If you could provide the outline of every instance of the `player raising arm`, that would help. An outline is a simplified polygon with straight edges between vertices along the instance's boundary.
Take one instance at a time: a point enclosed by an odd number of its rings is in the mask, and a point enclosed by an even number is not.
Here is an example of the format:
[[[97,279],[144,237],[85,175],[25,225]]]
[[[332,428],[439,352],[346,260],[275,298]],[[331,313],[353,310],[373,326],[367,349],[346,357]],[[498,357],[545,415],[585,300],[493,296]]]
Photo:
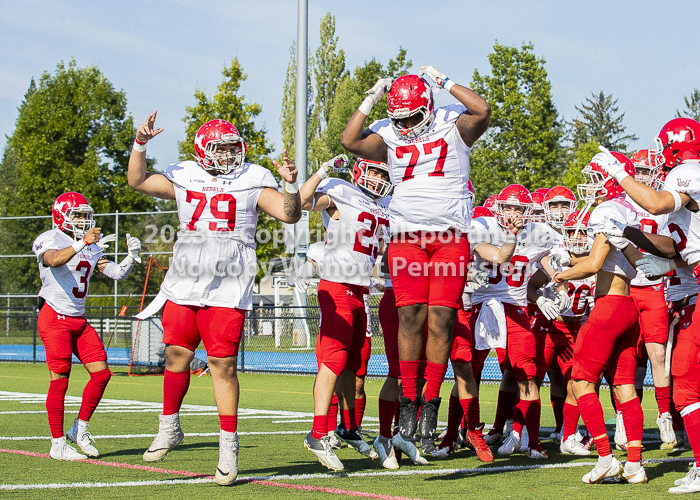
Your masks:
[[[143,456],[146,461],[158,461],[185,439],[179,421],[179,410],[189,386],[191,361],[201,340],[206,348],[220,422],[220,456],[215,478],[219,485],[232,484],[237,477],[238,463],[237,415],[239,396],[237,373],[237,355],[246,312],[252,308],[253,283],[257,270],[255,232],[260,210],[286,223],[295,223],[301,218],[301,203],[296,184],[297,169],[284,152],[282,165],[273,160],[281,177],[286,181],[284,194],[277,191],[277,183],[270,171],[259,165],[245,162],[246,145],[232,124],[224,120],[211,120],[200,127],[194,138],[195,159],[171,164],[163,174],[146,172],[146,143],[163,131],[154,128],[155,112],[138,129],[128,168],[128,184],[139,192],[163,199],[176,199],[180,228],[173,250],[173,262],[162,284],[159,296],[139,317],[148,317],[163,306],[163,340],[166,345],[166,366],[164,380],[164,404],[157,436]]]

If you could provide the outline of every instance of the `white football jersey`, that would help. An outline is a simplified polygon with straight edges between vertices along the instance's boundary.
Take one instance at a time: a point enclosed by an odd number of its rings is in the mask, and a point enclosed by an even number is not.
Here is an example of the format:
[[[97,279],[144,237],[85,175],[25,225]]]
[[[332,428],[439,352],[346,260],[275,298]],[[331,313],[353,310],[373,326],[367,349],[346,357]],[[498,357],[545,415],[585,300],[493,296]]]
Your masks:
[[[656,215],[650,214],[635,202],[628,196],[626,196],[627,201],[631,204],[637,214],[642,231],[651,234],[659,234],[665,236],[670,236],[668,228],[668,214]],[[642,272],[637,272],[637,276],[631,281],[631,285],[636,286],[649,286],[659,284],[663,282],[663,276],[654,280],[649,280]]]
[[[433,123],[422,135],[414,139],[398,138],[388,118],[374,122],[369,129],[382,137],[387,146],[388,160],[391,181],[394,186],[392,201],[389,205],[392,234],[397,234],[414,231],[443,231],[453,228],[466,232],[469,228],[472,207],[468,184],[470,170],[469,159],[470,148],[463,141],[456,126],[457,118],[468,110],[461,103],[435,109]]]
[[[472,307],[472,300],[475,289],[471,282],[467,282],[463,291],[462,298],[463,303],[465,311],[470,311]]]
[[[694,266],[700,263],[700,212],[693,213],[685,207],[681,207],[678,211],[669,214],[668,228],[671,235],[683,260]],[[700,204],[700,162],[694,161],[687,161],[671,169],[666,178],[664,190],[684,193]]]
[[[554,252],[554,243],[551,232],[540,223],[527,223],[518,234],[515,252],[510,262],[499,266],[483,259],[476,253],[474,254],[476,269],[483,270],[489,272],[489,286],[476,289],[472,297],[472,304],[478,304],[493,298],[503,303],[512,304],[523,307],[527,305],[527,284],[531,276],[536,270],[536,264],[546,255]],[[498,224],[495,217],[480,217],[472,220],[472,227],[469,233],[470,246],[473,250],[481,243],[488,243],[500,248],[505,243],[506,233]]]
[[[326,234],[322,264],[319,268],[319,276],[327,281],[371,287],[372,270],[379,252],[380,240],[386,233],[389,225],[388,208],[390,197],[375,200],[367,196],[358,188],[349,182],[335,178],[323,179],[316,192],[327,194],[333,201],[340,217],[336,220],[330,217],[325,209],[322,213]]]
[[[640,228],[640,224],[637,215],[632,206],[627,200],[625,196],[620,196],[613,199],[603,202],[594,209],[590,216],[587,234],[590,244],[592,245],[597,233],[602,231],[603,226],[607,220],[612,219],[632,227]],[[637,275],[637,271],[627,260],[621,251],[612,246],[603,265],[602,270],[624,277],[631,280]]]
[[[673,270],[673,276],[668,277],[665,289],[667,302],[672,302],[697,295],[698,295],[700,288],[698,280],[693,273],[693,268],[689,266]]]
[[[169,165],[164,174],[174,185],[180,223],[178,238],[173,248],[173,255],[169,269],[161,286],[161,291],[169,300],[180,305],[209,306],[251,310],[253,284],[257,269],[255,250],[255,234],[259,212],[257,205],[258,197],[264,188],[277,189],[278,185],[271,172],[262,166],[247,163],[240,169],[225,175],[213,176],[206,172],[195,161],[185,161]]]
[[[43,264],[43,253],[49,249],[61,250],[72,245],[76,241],[59,229],[55,228],[39,235],[34,242],[32,248],[37,257],[42,285],[39,295],[59,314],[79,317],[84,315],[85,301],[88,291],[89,281],[97,264],[103,253],[102,249],[96,245],[89,245],[85,247],[68,261],[65,265],[55,268],[48,267]]]

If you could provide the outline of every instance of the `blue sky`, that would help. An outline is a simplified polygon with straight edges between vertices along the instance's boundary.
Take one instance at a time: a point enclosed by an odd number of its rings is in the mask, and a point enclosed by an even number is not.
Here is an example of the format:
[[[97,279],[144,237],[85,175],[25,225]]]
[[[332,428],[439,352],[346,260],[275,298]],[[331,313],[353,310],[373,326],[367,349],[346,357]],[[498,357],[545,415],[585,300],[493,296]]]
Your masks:
[[[336,29],[350,69],[374,57],[385,64],[403,45],[416,69],[432,63],[458,83],[468,84],[475,69],[489,73],[488,55],[496,41],[510,46],[532,41],[537,55],[545,58],[557,109],[562,117],[570,120],[576,113],[574,107],[592,92],[604,91],[617,97],[629,131],[641,137],[634,147],[647,147],[662,125],[683,107],[683,97],[700,85],[700,65],[698,61],[700,5],[697,1],[588,1],[584,2],[540,1],[449,1],[437,2],[356,0],[352,2],[309,0],[309,41],[312,52],[317,47],[319,22],[328,10],[336,16]],[[13,130],[18,107],[31,78],[54,69],[58,61],[75,58],[79,66],[97,65],[116,88],[126,91],[129,111],[138,125],[154,108],[159,111],[158,124],[167,130],[149,145],[149,155],[157,159],[161,169],[177,158],[177,141],[183,138],[185,106],[194,104],[194,91],[197,86],[212,94],[221,80],[221,68],[237,55],[249,77],[241,93],[263,107],[257,124],[266,126],[271,144],[281,153],[280,107],[290,45],[296,38],[296,0],[268,0],[222,2],[173,0],[156,2],[59,0],[26,2],[8,0],[0,4],[0,148]]]

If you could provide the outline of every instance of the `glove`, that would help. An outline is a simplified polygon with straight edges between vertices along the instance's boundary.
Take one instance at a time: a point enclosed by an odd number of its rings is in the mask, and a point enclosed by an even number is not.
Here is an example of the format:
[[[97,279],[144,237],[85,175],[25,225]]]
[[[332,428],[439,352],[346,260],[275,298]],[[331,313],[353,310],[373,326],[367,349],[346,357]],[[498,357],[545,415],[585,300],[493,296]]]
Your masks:
[[[558,254],[552,254],[549,259],[549,266],[553,269],[561,270],[562,267],[570,265],[570,258],[568,255]]]
[[[470,275],[470,279],[473,283],[479,287],[489,287],[489,277],[487,272],[482,270],[474,270]]]
[[[540,310],[545,316],[548,320],[553,321],[559,316],[560,312],[559,308],[554,301],[543,296],[541,296],[537,299],[536,304]]]
[[[439,86],[448,90],[449,91],[454,84],[447,76],[439,71],[436,67],[432,66],[424,66],[420,68],[418,73],[419,77],[423,78],[427,75],[433,82]]]
[[[381,292],[382,291],[384,290],[385,286],[385,281],[384,279],[376,278],[373,276],[370,277],[371,281],[371,288],[374,288]]]
[[[593,309],[595,302],[595,296],[591,294],[586,296],[586,300],[588,304],[589,312]]]
[[[386,93],[391,87],[393,82],[391,78],[380,78],[371,89],[365,92],[367,96],[358,109],[365,115],[369,115],[372,108]]]
[[[96,244],[96,245],[104,250],[105,249],[109,247],[109,243],[116,241],[116,234],[109,234],[111,235],[104,236],[100,238],[100,239]]]
[[[302,293],[307,293],[308,287],[311,282],[311,278],[305,278],[292,274],[287,281],[288,286],[295,288]]]
[[[625,170],[625,165],[612,155],[612,154],[608,149],[601,145],[597,148],[602,152],[594,156],[593,162],[598,164],[603,170],[619,182],[630,175]]]
[[[618,249],[622,250],[628,246],[629,242],[623,235],[625,225],[612,219],[605,221],[600,232],[604,233],[610,243]]]
[[[637,269],[647,276],[662,276],[677,268],[675,261],[661,257],[648,254],[636,262]]]
[[[570,307],[572,302],[567,290],[562,289],[557,292],[557,296],[553,302],[558,306],[560,312],[565,311]]]
[[[128,256],[132,258],[136,262],[141,264],[142,261],[139,255],[141,251],[141,243],[139,239],[135,237],[131,237],[128,232],[126,235],[127,242]]]
[[[322,164],[316,173],[321,179],[325,179],[330,172],[343,173],[347,173],[348,171],[349,160],[347,156],[343,154],[340,154]]]

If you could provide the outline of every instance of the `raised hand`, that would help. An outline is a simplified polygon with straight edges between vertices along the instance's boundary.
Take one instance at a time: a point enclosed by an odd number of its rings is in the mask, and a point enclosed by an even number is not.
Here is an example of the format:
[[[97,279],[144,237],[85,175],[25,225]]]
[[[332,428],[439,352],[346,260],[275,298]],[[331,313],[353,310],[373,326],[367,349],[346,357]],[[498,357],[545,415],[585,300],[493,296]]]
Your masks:
[[[426,75],[437,85],[444,88],[446,83],[446,82],[450,80],[445,74],[441,72],[434,66],[424,66],[420,68],[418,73],[419,77],[424,78]]]
[[[116,241],[116,234],[112,234],[105,236],[101,237],[99,241],[95,244],[104,250],[108,248],[109,247],[109,243]]]
[[[297,178],[298,170],[294,163],[290,160],[287,154],[287,150],[285,148],[283,151],[283,163],[281,164],[275,160],[272,160],[273,164],[277,169],[281,177],[287,182],[291,184],[295,183]]]
[[[139,255],[141,250],[141,243],[139,239],[131,236],[128,232],[126,235],[128,254],[135,262],[141,263],[142,261]]]
[[[136,134],[136,139],[140,142],[144,143],[152,139],[159,134],[165,129],[162,128],[154,129],[155,120],[157,115],[157,111],[154,111],[147,119],[143,124],[138,127]]]
[[[95,227],[95,228],[90,229],[85,235],[83,239],[87,245],[93,244],[98,242],[100,240],[101,232],[100,234],[100,229],[99,227]]]

